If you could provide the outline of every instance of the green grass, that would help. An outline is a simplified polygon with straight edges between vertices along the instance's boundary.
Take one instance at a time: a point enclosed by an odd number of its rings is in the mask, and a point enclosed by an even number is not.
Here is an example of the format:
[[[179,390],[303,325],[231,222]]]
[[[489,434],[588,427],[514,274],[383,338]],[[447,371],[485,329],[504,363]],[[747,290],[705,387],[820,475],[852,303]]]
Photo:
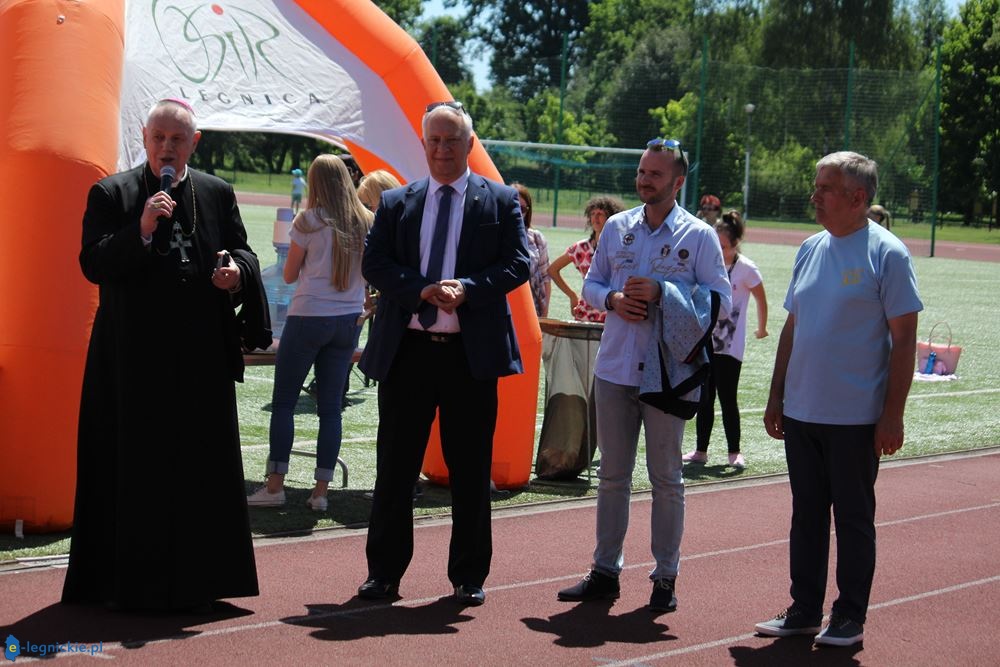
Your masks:
[[[232,172],[221,171],[216,174],[232,183],[238,191],[286,195],[290,194],[290,175],[263,174],[244,172]],[[975,243],[1000,244],[1000,227],[989,230],[985,227],[964,226],[952,219],[945,221],[943,216],[935,228],[935,239],[941,241]],[[558,217],[582,218],[585,205],[594,192],[564,189],[559,192]],[[533,203],[535,226],[542,227],[551,225],[553,212],[555,207],[554,194],[551,189],[535,189]],[[915,224],[901,217],[893,219],[893,231],[898,237],[929,240],[932,236],[929,222]],[[810,232],[819,231],[815,222],[792,222],[777,220],[752,218],[751,226],[780,229],[792,229]],[[622,198],[627,208],[640,204],[633,192]]]
[[[992,244],[1000,244],[1000,228],[996,227],[991,231],[984,227],[963,226],[953,221],[943,225],[938,223],[934,231],[935,241]],[[821,230],[816,222],[791,222],[762,219],[754,219],[749,223],[751,227],[759,227],[772,229],[793,230],[814,233]],[[894,222],[892,226],[892,232],[901,238],[929,240],[931,236],[931,227],[929,223],[916,224],[909,222]]]
[[[906,444],[896,458],[969,450],[1000,445],[1000,422],[996,417],[1000,360],[996,345],[997,325],[995,295],[1000,293],[1000,268],[995,264],[916,256],[914,261],[925,310],[920,314],[919,337],[925,340],[933,322],[948,321],[956,343],[963,347],[958,381],[947,383],[915,383],[909,397],[906,416]],[[295,451],[287,481],[289,502],[285,509],[251,509],[252,530],[259,537],[304,533],[329,527],[361,525],[367,520],[370,503],[362,494],[374,485],[375,436],[378,420],[375,388],[365,388],[359,374],[352,377],[349,407],[344,414],[344,440],[341,455],[350,468],[349,488],[330,491],[330,513],[318,515],[304,507],[311,481],[318,424],[314,403],[303,393],[297,410]],[[713,435],[710,464],[685,470],[689,483],[785,472],[782,443],[767,437],[761,424],[778,335],[786,314],[781,306],[790,276],[796,247],[746,244],[743,251],[760,266],[769,298],[769,337],[760,341],[749,337],[741,376],[740,399],[743,422],[743,449],[749,467],[741,473],[718,464],[725,461],[725,441],[719,419]],[[245,472],[248,480],[262,480],[267,451],[273,367],[248,367],[245,382],[237,387]],[[531,483],[527,487],[496,498],[496,507],[593,495],[597,481],[583,479],[575,484]],[[68,553],[68,536],[64,534],[30,535],[21,541],[9,536],[0,537],[0,561],[23,557]],[[274,209],[267,207],[242,207],[251,242],[266,267],[274,262],[271,240]],[[416,505],[416,516],[438,515],[449,511],[448,489],[430,487]],[[542,228],[553,257],[582,236],[581,230]],[[569,320],[571,310],[565,296],[554,288],[551,316]],[[635,489],[650,488],[641,452],[633,480]],[[570,266],[563,274],[578,290],[583,280]],[[693,420],[685,437],[686,447],[693,447]],[[543,400],[540,388],[538,425],[540,429]],[[339,486],[339,473],[333,486]]]
[[[290,196],[292,174],[278,174],[223,170],[217,170],[215,175],[227,181],[238,191],[268,194],[278,194]]]

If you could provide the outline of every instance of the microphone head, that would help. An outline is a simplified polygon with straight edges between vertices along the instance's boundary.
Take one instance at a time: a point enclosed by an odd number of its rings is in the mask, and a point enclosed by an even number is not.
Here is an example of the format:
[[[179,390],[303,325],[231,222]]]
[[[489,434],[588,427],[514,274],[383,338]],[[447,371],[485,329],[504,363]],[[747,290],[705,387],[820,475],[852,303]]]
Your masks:
[[[160,176],[160,190],[169,194],[171,192],[173,181],[176,175],[176,168],[169,164],[161,167]]]

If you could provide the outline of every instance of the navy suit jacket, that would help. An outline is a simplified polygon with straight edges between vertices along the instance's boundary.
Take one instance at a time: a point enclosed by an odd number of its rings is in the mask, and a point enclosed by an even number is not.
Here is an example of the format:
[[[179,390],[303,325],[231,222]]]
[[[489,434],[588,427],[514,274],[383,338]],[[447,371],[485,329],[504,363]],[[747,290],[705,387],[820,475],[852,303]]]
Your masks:
[[[465,300],[456,310],[462,334],[461,338],[473,378],[488,379],[524,372],[506,294],[528,280],[529,272],[527,242],[516,190],[472,173],[468,179],[462,227],[456,258],[455,276],[465,287]],[[425,178],[383,193],[363,256],[362,271],[366,280],[380,292],[376,316],[359,366],[366,375],[380,381],[386,379],[408,324],[423,302],[419,293],[431,282],[420,271],[420,231],[429,181]]]

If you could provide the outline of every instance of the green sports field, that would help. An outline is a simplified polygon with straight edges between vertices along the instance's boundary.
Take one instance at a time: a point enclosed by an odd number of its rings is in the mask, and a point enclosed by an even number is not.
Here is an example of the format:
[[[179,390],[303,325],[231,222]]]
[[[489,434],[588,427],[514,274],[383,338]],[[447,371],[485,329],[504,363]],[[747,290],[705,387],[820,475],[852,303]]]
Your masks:
[[[933,322],[949,322],[956,343],[963,347],[957,382],[915,383],[909,397],[906,418],[906,444],[898,456],[908,457],[1000,446],[1000,423],[996,408],[1000,391],[994,379],[1000,376],[1000,358],[996,346],[998,324],[996,297],[1000,292],[1000,266],[990,263],[920,257],[914,258],[924,310],[920,317],[919,337],[925,339]],[[303,505],[311,487],[318,422],[313,401],[303,393],[297,411],[296,444],[287,481],[289,504],[283,509],[251,509],[252,530],[259,536],[289,535],[338,526],[364,524],[371,504],[363,495],[373,487],[377,412],[375,388],[366,388],[356,371],[351,380],[350,405],[344,413],[344,441],[341,453],[350,470],[348,489],[330,491],[330,513],[314,513]],[[796,249],[791,246],[745,244],[743,251],[761,268],[770,303],[768,329],[771,335],[763,340],[748,338],[739,394],[743,418],[743,451],[749,466],[741,472],[725,466],[725,439],[718,419],[707,465],[687,468],[689,484],[785,472],[782,445],[765,434],[762,419],[778,335],[785,316],[782,303]],[[267,450],[273,367],[248,367],[244,384],[238,386],[239,412],[248,490],[262,479]],[[577,483],[559,484],[531,482],[526,489],[497,495],[497,505],[551,501],[593,494],[597,481],[583,478]],[[29,536],[23,540],[0,536],[0,560],[68,552],[68,534]],[[271,242],[274,207],[242,206],[251,242],[265,267],[275,262]],[[415,506],[418,517],[448,512],[448,490],[430,486]],[[542,228],[553,256],[583,235],[580,230]],[[550,316],[569,320],[569,301],[555,288]],[[636,490],[649,488],[643,464],[638,464],[634,480]],[[570,266],[563,273],[572,285],[583,282]],[[693,449],[693,420],[685,444]],[[540,394],[537,424],[541,426],[542,402]]]

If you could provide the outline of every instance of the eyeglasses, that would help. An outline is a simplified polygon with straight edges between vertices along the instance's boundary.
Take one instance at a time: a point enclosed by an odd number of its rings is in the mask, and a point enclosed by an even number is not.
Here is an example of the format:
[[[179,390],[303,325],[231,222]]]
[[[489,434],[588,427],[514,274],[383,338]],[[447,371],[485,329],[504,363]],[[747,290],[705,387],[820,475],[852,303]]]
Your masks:
[[[442,106],[459,111],[463,113],[468,113],[461,102],[455,101],[440,101],[428,104],[425,110],[425,113],[429,113],[434,110]]]

